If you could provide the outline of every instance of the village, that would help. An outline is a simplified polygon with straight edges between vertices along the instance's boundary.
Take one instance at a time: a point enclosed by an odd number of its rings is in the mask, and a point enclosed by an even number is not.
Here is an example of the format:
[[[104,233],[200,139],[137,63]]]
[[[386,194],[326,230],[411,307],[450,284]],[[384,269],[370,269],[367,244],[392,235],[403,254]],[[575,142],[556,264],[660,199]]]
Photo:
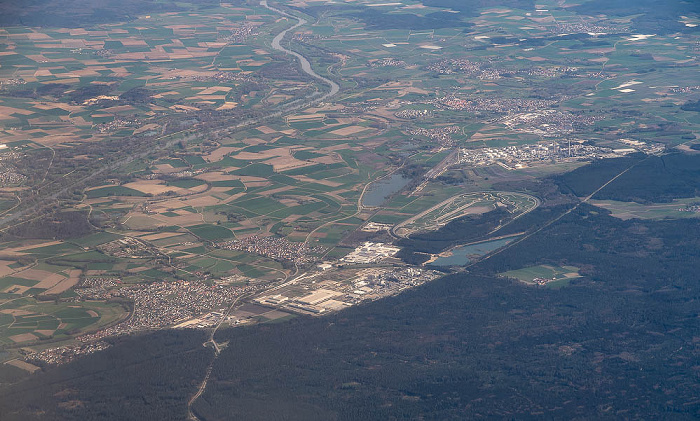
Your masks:
[[[211,281],[161,281],[148,284],[126,285],[120,279],[111,277],[92,277],[82,280],[75,290],[77,295],[75,302],[90,300],[131,303],[132,309],[128,318],[111,326],[76,337],[77,344],[49,348],[25,355],[25,361],[35,364],[63,364],[83,355],[106,349],[109,345],[107,338],[167,328],[208,328],[224,323],[235,325],[260,322],[260,318],[249,311],[229,311],[231,304],[241,297],[250,295],[252,303],[245,306],[257,305],[282,317],[294,314],[318,316],[341,310],[365,301],[377,300],[417,286],[441,276],[440,272],[407,266],[393,257],[400,249],[383,243],[365,242],[344,258],[334,263],[326,262],[318,264],[315,269],[280,285],[254,283],[245,278],[235,277]],[[260,252],[269,252],[282,244],[272,238],[261,243],[259,237],[236,244],[258,244]],[[278,250],[278,258],[299,259],[298,248]]]
[[[310,263],[313,259],[313,255],[322,251],[320,247],[309,247],[306,243],[300,242],[291,242],[283,238],[272,236],[264,236],[253,235],[245,238],[219,243],[216,247],[227,250],[242,250],[278,260],[287,260],[299,264]]]

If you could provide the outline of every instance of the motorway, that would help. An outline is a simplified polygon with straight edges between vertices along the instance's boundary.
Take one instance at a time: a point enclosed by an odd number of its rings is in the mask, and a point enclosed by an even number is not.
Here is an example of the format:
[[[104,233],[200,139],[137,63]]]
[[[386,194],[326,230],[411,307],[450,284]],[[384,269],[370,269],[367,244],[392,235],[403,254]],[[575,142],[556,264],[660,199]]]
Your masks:
[[[197,131],[191,132],[189,128],[167,135],[163,135],[156,139],[157,144],[152,146],[145,151],[138,151],[132,154],[125,153],[122,158],[112,162],[108,157],[103,158],[104,166],[81,178],[48,193],[38,200],[36,205],[12,213],[6,212],[0,216],[0,227],[4,227],[0,231],[7,229],[22,218],[36,213],[43,208],[73,190],[87,185],[91,180],[108,171],[112,171],[125,166],[138,159],[142,159],[157,151],[168,149],[181,141],[177,138],[173,139],[176,135],[197,136]],[[259,4],[274,12],[298,21],[295,25],[277,34],[272,41],[272,48],[298,58],[302,70],[311,77],[320,81],[329,86],[329,91],[318,98],[317,94],[296,100],[279,109],[259,118],[242,120],[229,126],[224,130],[236,130],[248,128],[272,118],[276,118],[325,100],[337,94],[341,87],[333,81],[316,73],[311,66],[309,60],[298,52],[282,47],[280,43],[288,32],[308,23],[305,19],[296,17],[267,4],[267,0],[264,0]],[[18,198],[20,203],[14,208],[20,207],[22,198]]]

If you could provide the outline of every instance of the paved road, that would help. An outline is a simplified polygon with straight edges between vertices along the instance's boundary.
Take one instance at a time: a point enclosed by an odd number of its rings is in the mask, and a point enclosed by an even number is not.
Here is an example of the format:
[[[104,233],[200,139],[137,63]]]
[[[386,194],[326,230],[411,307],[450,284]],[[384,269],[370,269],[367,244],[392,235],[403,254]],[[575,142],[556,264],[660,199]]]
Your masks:
[[[429,182],[433,179],[443,174],[453,162],[457,161],[455,158],[459,151],[459,148],[454,148],[454,150],[441,161],[431,169],[427,171],[423,177],[424,181],[415,188],[414,191],[409,194],[409,196],[415,196],[418,192],[422,191]]]
[[[407,238],[409,234],[400,235],[396,233],[397,230],[411,223],[435,210],[447,204],[461,196],[476,194],[489,195],[493,196],[502,193],[516,194],[527,197],[534,202],[534,206],[531,208],[517,215],[505,224],[497,226],[489,234],[494,233],[508,224],[539,207],[542,202],[536,197],[528,194],[517,192],[497,191],[477,191],[457,194],[408,219],[393,226],[390,230],[390,234],[396,238]],[[453,213],[473,205],[473,203],[460,206],[458,209],[451,212]],[[459,247],[470,244],[460,244],[454,247]],[[490,200],[499,200],[491,197]],[[485,240],[479,240],[478,243]],[[437,225],[441,227],[445,225]],[[494,240],[500,238],[493,238]]]
[[[211,344],[215,352],[214,356],[207,369],[202,382],[196,393],[192,396],[188,402],[188,420],[195,421],[199,420],[192,410],[192,405],[202,394],[206,388],[209,379],[215,362],[219,355],[222,349],[219,344],[215,341],[214,337],[217,331],[240,300],[244,298],[248,298],[250,294],[245,292],[244,294],[236,298],[228,308],[225,314],[224,314],[219,322],[211,331],[208,341],[202,345],[206,347]]]
[[[73,189],[86,186],[88,182],[106,171],[115,170],[124,166],[138,159],[144,158],[156,150],[168,149],[180,141],[179,139],[164,140],[179,134],[186,133],[188,129],[162,136],[157,140],[164,142],[144,152],[137,152],[132,155],[126,154],[120,159],[113,161],[108,157],[104,158],[105,165],[80,179],[44,195],[35,205],[11,214],[6,213],[0,216],[0,227],[7,226],[42,209],[46,204],[54,201],[66,194]],[[309,60],[299,53],[282,47],[280,43],[288,32],[307,23],[305,19],[299,18],[268,5],[266,0],[262,0],[260,4],[274,12],[298,20],[297,24],[281,32],[273,39],[272,47],[276,50],[292,55],[298,59],[302,70],[312,77],[328,85],[331,90],[319,97],[309,97],[297,100],[292,103],[282,107],[279,111],[272,112],[265,116],[255,119],[248,119],[240,121],[227,127],[228,130],[235,129],[241,129],[252,126],[268,119],[278,117],[291,112],[308,107],[317,102],[323,101],[339,92],[340,86],[328,78],[318,75],[312,68]],[[190,136],[196,135],[191,132]]]
[[[48,202],[56,200],[79,186],[82,186],[89,181],[103,173],[110,170],[115,170],[128,164],[137,159],[141,159],[147,157],[155,151],[170,148],[181,140],[175,139],[166,142],[160,145],[155,145],[147,151],[140,152],[109,163],[109,159],[104,159],[105,165],[82,178],[64,187],[45,195],[37,205],[0,218],[0,226],[4,226],[16,221],[35,212]],[[160,138],[163,139],[181,133],[179,132]],[[103,160],[103,158],[98,159]]]
[[[466,270],[484,260],[487,260],[524,241],[544,230],[560,220],[574,211],[584,204],[591,200],[595,195],[617,179],[642,162],[648,160],[651,156],[648,157],[631,165],[613,177],[589,195],[572,207],[555,218],[546,223],[536,230],[507,245],[484,257],[465,267]]]

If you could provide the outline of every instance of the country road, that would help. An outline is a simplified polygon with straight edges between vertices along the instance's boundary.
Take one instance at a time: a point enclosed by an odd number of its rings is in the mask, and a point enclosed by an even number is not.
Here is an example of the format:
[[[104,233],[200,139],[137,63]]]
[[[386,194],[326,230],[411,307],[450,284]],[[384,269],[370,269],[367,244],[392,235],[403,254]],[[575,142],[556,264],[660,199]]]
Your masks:
[[[288,32],[301,26],[307,23],[306,19],[296,17],[268,5],[266,0],[262,0],[260,4],[270,10],[284,16],[299,20],[294,26],[284,30],[274,37],[272,44],[273,49],[295,56],[299,61],[302,71],[314,78],[323,82],[329,86],[330,90],[319,98],[317,98],[312,102],[317,102],[322,101],[338,93],[340,89],[339,85],[331,80],[317,74],[313,69],[308,59],[299,53],[282,47],[280,43]],[[202,395],[205,390],[215,362],[220,353],[221,349],[214,337],[216,332],[238,302],[248,295],[244,295],[237,298],[229,307],[226,313],[220,322],[211,331],[208,341],[203,344],[205,347],[211,345],[215,352],[214,358],[208,367],[202,382],[196,393],[192,396],[188,402],[188,419],[193,420],[200,420],[192,410],[192,406],[197,399]],[[311,104],[304,104],[294,109],[302,108],[306,105]]]
[[[298,52],[282,47],[280,43],[288,32],[308,23],[305,19],[299,18],[268,5],[266,0],[262,0],[260,4],[273,12],[298,20],[295,25],[284,30],[275,36],[272,42],[272,48],[298,58],[302,71],[329,86],[330,90],[318,98],[316,94],[293,101],[279,109],[259,118],[242,120],[227,127],[227,130],[236,129],[245,129],[268,119],[282,116],[300,109],[306,108],[315,103],[323,101],[337,94],[340,89],[339,85],[333,81],[316,73],[311,66],[309,60]],[[43,208],[46,204],[58,199],[74,189],[86,186],[89,181],[108,171],[117,169],[129,164],[135,160],[144,158],[155,151],[167,149],[178,143],[180,139],[171,139],[152,148],[132,154],[125,153],[120,159],[114,161],[104,158],[105,165],[89,174],[60,188],[49,193],[39,200],[36,205],[23,209],[11,214],[6,213],[0,216],[0,227],[8,228],[12,223],[19,222],[23,217],[27,217]],[[162,135],[155,140],[162,141],[177,135],[187,133],[187,129],[166,135]],[[196,133],[190,133],[189,136],[196,136]]]
[[[30,214],[41,207],[41,203],[45,203],[59,198],[78,186],[80,186],[103,173],[107,171],[116,169],[126,165],[137,159],[146,157],[151,154],[156,150],[170,148],[180,141],[178,140],[170,140],[162,145],[156,146],[143,152],[139,152],[130,156],[128,155],[123,158],[108,164],[98,169],[76,181],[45,196],[42,200],[39,205],[11,214],[4,216],[0,219],[0,226],[4,226],[16,221],[22,217]],[[179,132],[159,138],[162,139],[172,136],[181,132]]]
[[[215,362],[221,352],[221,348],[215,340],[214,336],[223,323],[240,300],[249,296],[249,294],[247,293],[236,298],[229,307],[219,322],[210,332],[209,339],[202,345],[206,347],[211,344],[215,353],[213,358],[206,370],[205,375],[196,393],[192,396],[188,402],[188,420],[199,420],[192,410],[193,403],[201,396],[205,389],[213,368]]]

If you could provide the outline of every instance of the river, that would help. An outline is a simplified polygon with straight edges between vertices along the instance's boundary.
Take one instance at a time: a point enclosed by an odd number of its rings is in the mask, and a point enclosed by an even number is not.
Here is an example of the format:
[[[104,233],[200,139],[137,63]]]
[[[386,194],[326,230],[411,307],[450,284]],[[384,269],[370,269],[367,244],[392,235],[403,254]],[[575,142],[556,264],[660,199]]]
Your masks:
[[[275,36],[272,42],[272,48],[295,56],[299,60],[302,70],[312,77],[325,83],[330,86],[330,91],[319,98],[315,101],[322,101],[338,93],[340,88],[338,84],[329,79],[319,75],[313,70],[309,61],[303,56],[295,51],[289,50],[279,44],[288,32],[301,26],[307,23],[306,19],[299,18],[275,8],[269,6],[266,0],[262,0],[260,4],[270,10],[282,15],[292,18],[297,19],[298,23]],[[197,399],[204,393],[215,361],[219,355],[220,348],[214,337],[221,324],[221,322],[211,331],[209,340],[203,345],[211,344],[216,353],[206,371],[205,376],[196,393],[188,402],[188,420],[199,420],[192,410],[192,406]],[[226,315],[234,308],[237,303],[244,296],[239,296],[231,305],[227,311]],[[275,114],[281,114],[280,111]]]
[[[333,81],[316,73],[311,66],[309,60],[299,53],[281,46],[281,42],[289,31],[291,31],[307,23],[305,19],[294,16],[276,8],[269,6],[267,0],[263,0],[259,3],[264,7],[270,10],[287,17],[298,20],[298,23],[291,27],[279,33],[272,41],[272,48],[274,49],[296,57],[299,61],[302,71],[314,78],[323,82],[330,87],[330,91],[323,95],[317,100],[322,101],[338,93],[340,89],[339,85]]]

